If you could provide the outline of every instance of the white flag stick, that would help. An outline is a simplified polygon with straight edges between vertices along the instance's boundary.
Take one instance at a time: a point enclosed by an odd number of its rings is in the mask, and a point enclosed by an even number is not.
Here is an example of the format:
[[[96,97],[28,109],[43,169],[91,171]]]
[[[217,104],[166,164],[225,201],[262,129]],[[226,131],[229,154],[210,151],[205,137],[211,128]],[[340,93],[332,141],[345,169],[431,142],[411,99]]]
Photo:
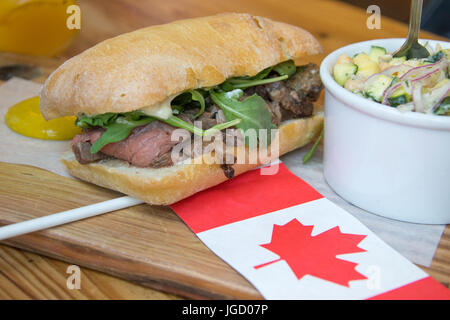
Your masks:
[[[117,210],[143,203],[143,201],[127,196],[118,198],[94,204],[62,212],[9,225],[0,228],[0,240],[3,240],[12,237],[36,231],[45,229],[90,217]]]

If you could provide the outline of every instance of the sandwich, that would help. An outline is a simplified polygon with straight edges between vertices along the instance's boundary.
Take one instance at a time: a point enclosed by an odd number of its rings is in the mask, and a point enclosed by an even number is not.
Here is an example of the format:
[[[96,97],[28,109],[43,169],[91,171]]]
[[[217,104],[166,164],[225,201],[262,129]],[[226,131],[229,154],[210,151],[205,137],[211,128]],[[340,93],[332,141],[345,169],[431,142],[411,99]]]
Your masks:
[[[71,150],[64,154],[62,160],[72,175],[88,182],[119,191],[155,205],[168,205],[242,174],[312,141],[321,132],[323,121],[323,114],[317,101],[322,89],[318,66],[312,63],[300,64],[296,62],[322,52],[319,43],[310,33],[298,27],[249,14],[225,13],[213,16],[176,21],[171,23],[141,29],[106,40],[68,60],[52,73],[46,81],[40,93],[40,107],[45,120],[76,114],[76,124],[84,130],[71,141]],[[237,162],[236,153],[249,154],[268,149],[267,157],[258,157],[252,162],[248,155]],[[227,143],[208,145],[202,140],[196,146],[197,137],[216,142],[223,138]],[[252,130],[256,133],[251,140],[246,133]],[[276,143],[276,153],[272,147]],[[263,135],[264,130],[270,134]]]

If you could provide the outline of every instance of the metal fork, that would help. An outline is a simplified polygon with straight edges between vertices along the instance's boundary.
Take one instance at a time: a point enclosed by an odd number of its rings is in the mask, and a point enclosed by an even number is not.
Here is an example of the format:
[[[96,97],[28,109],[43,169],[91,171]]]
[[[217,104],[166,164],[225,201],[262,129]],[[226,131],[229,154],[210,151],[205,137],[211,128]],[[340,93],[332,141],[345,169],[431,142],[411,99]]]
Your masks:
[[[430,54],[427,49],[418,43],[418,38],[420,27],[422,11],[423,0],[412,0],[411,5],[409,27],[407,39],[400,49],[395,52],[393,56],[398,57],[406,56],[407,59],[416,58],[424,58],[429,56]]]

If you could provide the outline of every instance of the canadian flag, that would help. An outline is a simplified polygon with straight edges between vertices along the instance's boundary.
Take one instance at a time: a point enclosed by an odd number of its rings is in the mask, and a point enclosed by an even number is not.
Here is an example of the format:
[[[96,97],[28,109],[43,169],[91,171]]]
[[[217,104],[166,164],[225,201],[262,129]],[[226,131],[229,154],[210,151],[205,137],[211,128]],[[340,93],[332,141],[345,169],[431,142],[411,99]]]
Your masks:
[[[172,208],[211,250],[250,281],[266,299],[450,299],[450,291],[390,247],[350,214],[325,198],[305,182],[289,171],[282,163],[278,163],[279,169],[276,175],[261,175],[260,169],[254,170],[174,204]]]

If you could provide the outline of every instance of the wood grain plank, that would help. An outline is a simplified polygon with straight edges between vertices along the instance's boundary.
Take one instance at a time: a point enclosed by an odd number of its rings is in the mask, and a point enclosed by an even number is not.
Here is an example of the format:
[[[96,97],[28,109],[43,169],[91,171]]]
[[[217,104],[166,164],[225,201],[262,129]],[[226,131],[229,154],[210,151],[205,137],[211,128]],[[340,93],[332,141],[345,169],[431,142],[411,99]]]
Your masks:
[[[44,254],[58,259],[105,272],[122,277],[143,285],[165,290],[175,294],[196,298],[260,298],[259,294],[248,282],[205,247],[183,222],[167,207],[161,207],[141,205],[43,231],[6,240],[6,244]],[[0,163],[0,206],[2,210],[0,217],[0,224],[7,224],[62,211],[120,196],[120,194],[80,181],[62,177],[47,171],[27,166]]]
[[[67,268],[70,264],[4,245],[0,245],[0,299],[18,299],[22,300],[31,299],[100,299],[104,300],[111,299],[156,299],[160,300],[173,299],[179,299],[179,297],[154,290],[99,272],[81,267],[81,289],[67,289],[66,283],[68,275]]]
[[[437,248],[433,259],[430,267],[426,267],[420,266],[424,271],[450,289],[450,225],[447,225],[444,231],[439,244]]]

